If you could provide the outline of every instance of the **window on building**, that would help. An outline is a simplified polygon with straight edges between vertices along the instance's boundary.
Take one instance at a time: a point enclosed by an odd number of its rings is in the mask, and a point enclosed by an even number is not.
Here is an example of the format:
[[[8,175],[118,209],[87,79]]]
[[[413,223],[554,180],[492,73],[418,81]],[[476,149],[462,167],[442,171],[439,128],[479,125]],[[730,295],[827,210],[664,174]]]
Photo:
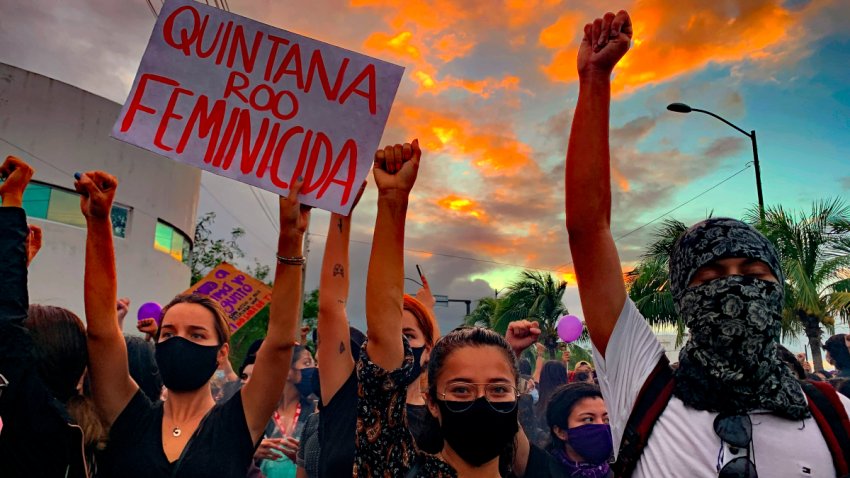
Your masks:
[[[80,194],[44,183],[32,181],[25,190],[23,198],[23,207],[29,217],[43,219],[83,228],[87,225],[85,219],[80,209]],[[126,237],[130,208],[120,205],[114,204],[111,213],[114,235],[121,238]]]
[[[188,263],[191,249],[191,241],[178,229],[164,222],[159,219],[156,226],[154,248],[170,255],[176,260]]]

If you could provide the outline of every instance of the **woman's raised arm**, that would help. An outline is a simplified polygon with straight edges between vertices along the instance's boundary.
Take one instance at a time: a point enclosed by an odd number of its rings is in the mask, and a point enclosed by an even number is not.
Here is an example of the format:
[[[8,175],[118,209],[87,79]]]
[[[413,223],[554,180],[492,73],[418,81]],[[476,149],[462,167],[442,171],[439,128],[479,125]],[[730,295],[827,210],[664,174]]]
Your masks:
[[[138,389],[129,372],[126,344],[118,324],[116,304],[117,296],[117,285],[112,223],[110,214],[118,182],[113,176],[100,170],[79,175],[74,187],[81,195],[81,209],[87,223],[87,230],[84,287],[84,298],[87,327],[87,342],[93,398],[107,424],[112,424],[124,409]]]
[[[318,320],[318,340],[317,357],[321,368],[320,372],[321,376],[320,385],[323,404],[328,404],[354,370],[354,362],[350,349],[350,334],[346,311],[348,299],[350,279],[349,258],[349,244],[353,211],[359,201],[366,186],[365,181],[356,198],[348,217],[335,213],[331,214],[321,272],[319,289]]]
[[[299,179],[291,188],[289,196],[280,198],[280,232],[278,244],[278,256],[270,309],[270,317],[267,335],[257,354],[252,377],[242,390],[243,406],[247,423],[253,440],[259,439],[280,398],[288,374],[292,351],[297,339],[302,297],[303,237],[309,223],[310,207],[301,204],[298,197],[303,181]]]
[[[403,307],[404,266],[403,257],[405,224],[409,194],[416,180],[421,154],[417,139],[411,143],[397,144],[377,151],[375,156],[374,175],[378,191],[378,207],[367,280],[366,295],[366,310],[368,343],[367,348],[369,357],[373,363],[386,370],[394,370],[402,365],[404,355],[401,324]]]

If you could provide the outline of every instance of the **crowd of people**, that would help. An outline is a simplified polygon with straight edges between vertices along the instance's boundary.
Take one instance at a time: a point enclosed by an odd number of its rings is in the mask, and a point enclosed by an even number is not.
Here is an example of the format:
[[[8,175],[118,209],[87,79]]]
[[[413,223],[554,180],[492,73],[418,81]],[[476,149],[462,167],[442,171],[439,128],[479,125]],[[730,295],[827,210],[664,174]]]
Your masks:
[[[734,219],[712,218],[692,226],[677,240],[670,258],[670,285],[677,311],[691,332],[676,364],[670,364],[660,343],[628,296],[611,231],[610,160],[608,130],[612,71],[631,46],[632,26],[627,12],[608,13],[585,26],[578,56],[579,92],[566,158],[566,225],[594,360],[571,363],[569,348],[556,360],[545,360],[538,322],[512,321],[504,336],[483,327],[460,327],[441,335],[427,282],[416,298],[404,294],[404,243],[407,209],[423,155],[417,140],[376,151],[373,182],[378,191],[377,214],[366,281],[366,331],[350,327],[346,313],[349,290],[349,245],[352,216],[331,215],[321,271],[317,330],[301,329],[303,241],[311,210],[299,202],[300,179],[279,202],[280,234],[267,334],[253,345],[236,371],[230,364],[230,330],[223,308],[205,295],[179,295],[162,309],[160,319],[138,322],[144,337],[122,335],[122,323],[130,299],[119,299],[110,211],[119,181],[102,170],[80,174],[75,182],[87,228],[84,284],[85,323],[68,309],[28,303],[27,268],[41,245],[41,230],[28,224],[21,197],[35,171],[23,160],[9,156],[0,168],[0,377],[0,466],[1,476],[90,477],[582,477],[714,477],[845,476],[850,474],[850,402],[845,379],[850,377],[850,336],[839,334],[826,341],[827,360],[837,368],[836,378],[814,375],[807,363],[778,345],[784,290],[783,272],[774,246],[752,227]],[[537,349],[535,363],[519,358],[530,346]],[[310,333],[315,352],[304,346]]]

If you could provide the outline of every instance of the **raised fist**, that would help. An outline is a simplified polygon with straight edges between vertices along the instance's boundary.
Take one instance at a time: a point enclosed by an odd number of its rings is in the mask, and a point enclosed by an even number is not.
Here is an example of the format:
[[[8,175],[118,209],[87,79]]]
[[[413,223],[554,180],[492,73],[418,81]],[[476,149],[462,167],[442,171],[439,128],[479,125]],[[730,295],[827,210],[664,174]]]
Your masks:
[[[506,340],[517,355],[537,341],[541,333],[541,330],[537,321],[520,320],[509,323],[505,336]]]
[[[81,194],[81,210],[84,216],[88,219],[105,219],[110,217],[111,210],[118,182],[114,176],[102,171],[94,171],[81,174],[74,185],[77,192]]]
[[[577,65],[580,77],[595,73],[610,74],[612,70],[629,49],[633,33],[632,24],[629,15],[626,11],[622,10],[616,14],[609,12],[605,14],[603,18],[598,18],[591,23],[586,24],[584,28],[584,35],[579,49]]]
[[[417,138],[411,143],[398,144],[387,146],[381,150],[376,151],[373,172],[379,193],[386,193],[396,191],[408,195],[416,180],[421,156],[421,152]]]
[[[21,207],[23,194],[34,173],[34,169],[20,159],[14,156],[8,156],[0,167],[0,175],[4,180],[0,185],[0,198],[3,206],[12,207]]]

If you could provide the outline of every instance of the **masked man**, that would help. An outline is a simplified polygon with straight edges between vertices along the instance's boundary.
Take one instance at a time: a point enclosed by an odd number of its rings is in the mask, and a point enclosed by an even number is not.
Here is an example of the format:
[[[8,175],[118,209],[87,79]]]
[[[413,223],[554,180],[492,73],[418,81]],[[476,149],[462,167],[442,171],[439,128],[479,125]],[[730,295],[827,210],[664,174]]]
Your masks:
[[[675,244],[670,259],[670,287],[678,313],[690,329],[690,337],[680,354],[680,367],[673,373],[664,357],[664,350],[625,291],[621,266],[610,228],[611,197],[608,135],[611,71],[629,48],[633,30],[627,12],[609,13],[586,26],[578,55],[579,93],[567,154],[566,181],[566,221],[583,310],[594,348],[594,362],[609,415],[615,450],[619,450],[618,475],[649,477],[747,477],[806,476],[833,477],[847,473],[850,401],[813,385],[797,382],[776,355],[784,297],[784,281],[777,252],[768,240],[747,224],[731,219],[711,219],[692,226]]]

